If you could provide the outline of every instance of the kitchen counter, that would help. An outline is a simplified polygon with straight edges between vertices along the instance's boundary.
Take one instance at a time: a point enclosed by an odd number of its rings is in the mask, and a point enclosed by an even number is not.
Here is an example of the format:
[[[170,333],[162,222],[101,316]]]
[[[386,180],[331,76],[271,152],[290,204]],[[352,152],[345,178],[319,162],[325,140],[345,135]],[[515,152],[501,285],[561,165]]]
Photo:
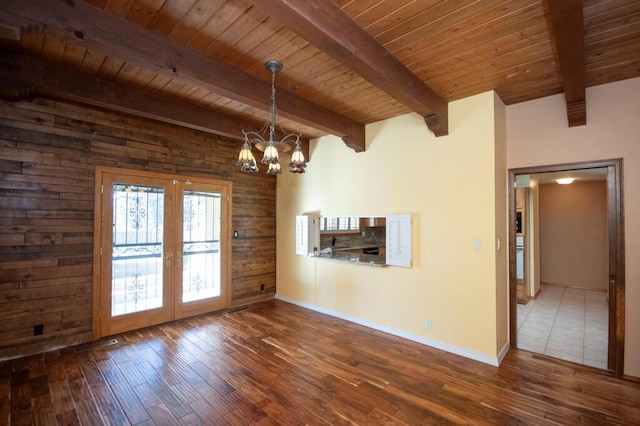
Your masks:
[[[343,252],[351,250],[357,250],[367,248],[376,247],[376,245],[372,245],[371,244],[367,245],[359,246],[354,246],[338,248],[333,248],[333,251],[336,252]]]
[[[385,257],[381,256],[365,254],[352,253],[338,250],[337,250],[330,254],[321,254],[314,257],[349,263],[377,267],[384,267],[388,266],[385,261]]]

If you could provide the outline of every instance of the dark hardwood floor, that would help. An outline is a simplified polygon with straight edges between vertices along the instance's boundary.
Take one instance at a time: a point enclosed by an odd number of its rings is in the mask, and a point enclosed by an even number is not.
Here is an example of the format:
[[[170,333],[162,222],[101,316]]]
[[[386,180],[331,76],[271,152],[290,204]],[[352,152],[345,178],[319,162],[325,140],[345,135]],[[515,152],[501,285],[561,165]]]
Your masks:
[[[305,424],[503,424],[640,424],[640,384],[619,380],[597,370],[542,358],[524,351],[511,351],[499,368],[476,362],[282,302],[273,300],[250,306],[247,310],[206,315],[116,336],[119,344],[77,352],[72,347],[0,364],[0,424],[66,424],[138,424],[142,425],[203,424],[215,425],[234,424],[290,425]]]

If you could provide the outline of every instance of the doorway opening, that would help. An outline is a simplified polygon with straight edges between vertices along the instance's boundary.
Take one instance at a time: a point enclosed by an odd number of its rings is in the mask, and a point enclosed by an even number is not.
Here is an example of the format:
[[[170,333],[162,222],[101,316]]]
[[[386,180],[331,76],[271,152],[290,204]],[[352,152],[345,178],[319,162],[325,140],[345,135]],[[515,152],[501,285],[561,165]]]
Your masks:
[[[513,349],[518,348],[611,371],[620,377],[623,373],[624,335],[624,250],[622,175],[622,159],[521,168],[509,170],[509,230],[510,343]],[[557,178],[572,177],[577,184],[570,191],[555,182]],[[568,194],[582,194],[573,199],[568,199]],[[555,203],[564,207],[554,207]]]

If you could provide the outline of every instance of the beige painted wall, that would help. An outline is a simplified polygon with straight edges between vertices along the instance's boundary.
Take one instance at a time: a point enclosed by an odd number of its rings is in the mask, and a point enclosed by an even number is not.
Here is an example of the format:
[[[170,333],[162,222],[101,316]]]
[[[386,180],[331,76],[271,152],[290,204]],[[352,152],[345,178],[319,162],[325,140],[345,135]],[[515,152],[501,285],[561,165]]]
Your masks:
[[[495,155],[495,195],[494,199],[495,207],[495,225],[497,230],[502,230],[508,223],[508,201],[506,180],[507,176],[506,159],[507,136],[506,131],[506,109],[504,104],[496,94],[494,100]],[[509,340],[509,323],[506,319],[509,315],[509,308],[508,299],[509,293],[508,285],[502,285],[499,277],[508,277],[508,262],[506,262],[507,234],[503,239],[498,231],[499,241],[501,252],[504,246],[504,256],[495,256],[496,280],[496,309],[495,314],[497,330],[496,351],[500,351],[503,344]]]
[[[607,213],[607,192],[606,181],[577,181],[569,185],[561,185],[554,183],[540,185],[539,207],[540,211],[540,269],[542,282],[595,290],[606,290],[608,286],[608,246]]]
[[[640,77],[587,89],[587,125],[569,128],[567,124],[566,111],[562,94],[507,107],[507,166],[513,168],[616,158],[623,158],[624,162],[625,231],[626,247],[626,301],[625,374],[640,378],[640,309],[640,261],[640,220],[640,142]]]
[[[506,263],[506,144],[505,107],[492,92],[449,103],[450,135],[436,139],[417,115],[406,115],[367,126],[367,150],[356,154],[337,137],[329,136],[311,143],[312,160],[305,175],[283,174],[277,178],[277,292],[280,297],[442,344],[447,347],[460,349],[475,358],[495,358],[507,342],[508,313]],[[409,269],[397,267],[377,268],[296,256],[294,251],[295,215],[304,213],[374,215],[400,213],[411,214],[413,219],[413,267]],[[473,239],[481,239],[481,250],[473,250]],[[430,331],[424,327],[427,318],[432,320],[433,327]],[[502,251],[497,251],[496,238],[502,240]]]

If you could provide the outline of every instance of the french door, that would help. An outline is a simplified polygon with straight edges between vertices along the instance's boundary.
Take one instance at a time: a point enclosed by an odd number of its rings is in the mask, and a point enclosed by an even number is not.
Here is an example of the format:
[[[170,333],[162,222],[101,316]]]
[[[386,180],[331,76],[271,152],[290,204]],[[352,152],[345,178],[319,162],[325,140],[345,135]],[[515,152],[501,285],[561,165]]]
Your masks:
[[[96,171],[96,204],[94,266],[94,338],[106,336],[228,307],[230,299],[230,253],[229,236],[231,183],[227,182],[154,173],[99,167]]]

